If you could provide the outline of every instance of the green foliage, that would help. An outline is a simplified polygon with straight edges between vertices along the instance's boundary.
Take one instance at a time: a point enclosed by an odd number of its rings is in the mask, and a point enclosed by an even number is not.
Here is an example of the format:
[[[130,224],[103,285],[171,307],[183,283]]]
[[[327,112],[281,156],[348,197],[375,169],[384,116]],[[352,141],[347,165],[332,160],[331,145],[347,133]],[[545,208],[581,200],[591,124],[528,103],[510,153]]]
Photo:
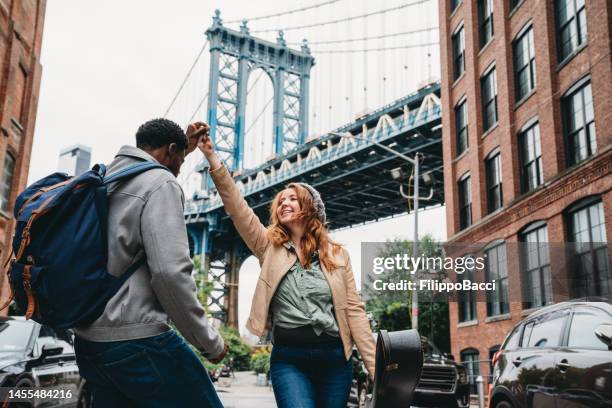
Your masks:
[[[210,370],[224,364],[229,365],[231,358],[234,371],[248,371],[251,367],[251,361],[250,357],[251,353],[251,349],[249,345],[244,342],[240,337],[238,331],[235,329],[222,326],[219,331],[225,342],[229,348],[228,352],[223,360],[218,364],[213,364],[203,357],[195,347],[188,343],[195,354],[196,354],[207,370]]]
[[[390,331],[404,330],[411,328],[411,313],[412,291],[374,291],[372,281],[372,276],[368,276],[369,282],[364,287],[366,302],[366,309],[378,323],[378,329],[384,329]],[[447,298],[427,291],[419,291],[419,333],[423,336],[429,337],[441,351],[450,351],[450,338],[448,308]],[[378,253],[377,257],[393,257],[397,254],[407,254],[412,257],[413,249],[412,241],[396,239],[387,241],[384,246]],[[417,256],[434,257],[443,257],[444,255],[441,245],[430,236],[426,235],[419,241]],[[413,278],[405,270],[397,269],[384,271],[384,278],[386,282],[394,282]],[[431,278],[441,280],[447,278],[446,272],[438,271],[418,271],[419,280]]]
[[[202,265],[200,256],[194,256],[192,260],[195,272],[195,279],[197,290],[197,296],[199,301],[203,306],[207,314],[209,312],[208,307],[208,296],[214,290],[213,283],[208,281],[207,276]]]
[[[235,371],[246,371],[250,369],[251,365],[250,354],[251,356],[251,347],[242,340],[237,329],[235,329],[223,326],[220,330],[220,333],[229,347],[229,350],[222,363],[229,364],[230,359],[232,359],[232,364]]]
[[[257,373],[269,374],[270,366],[270,359],[271,353],[268,348],[261,348],[254,353],[251,357],[251,369]]]
[[[378,328],[390,331],[404,330],[410,328],[410,310],[409,305],[405,302],[398,302],[396,301],[389,304],[385,304],[377,299],[367,303],[368,312],[371,312],[373,317],[378,322]]]

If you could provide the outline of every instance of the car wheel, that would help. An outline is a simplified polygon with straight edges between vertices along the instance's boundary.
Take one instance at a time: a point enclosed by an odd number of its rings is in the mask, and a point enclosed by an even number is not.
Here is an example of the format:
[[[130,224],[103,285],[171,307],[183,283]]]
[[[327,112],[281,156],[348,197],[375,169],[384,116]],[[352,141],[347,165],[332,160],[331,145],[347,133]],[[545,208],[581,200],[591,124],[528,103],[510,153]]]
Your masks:
[[[25,377],[27,378],[22,378],[17,381],[14,387],[17,388],[30,388],[34,387],[34,383],[32,379]],[[15,408],[29,408],[33,407],[33,404],[29,402],[18,402],[14,404]],[[12,403],[11,406],[13,406],[14,405]]]
[[[513,408],[513,405],[509,402],[505,400],[503,400],[499,402],[495,405],[495,408]]]

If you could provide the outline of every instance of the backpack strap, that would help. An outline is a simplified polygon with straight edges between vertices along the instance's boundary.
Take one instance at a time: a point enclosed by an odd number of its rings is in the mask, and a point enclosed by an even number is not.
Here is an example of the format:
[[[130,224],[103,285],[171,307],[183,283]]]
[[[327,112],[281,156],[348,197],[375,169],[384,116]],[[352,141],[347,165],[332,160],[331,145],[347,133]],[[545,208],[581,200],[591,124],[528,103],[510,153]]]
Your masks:
[[[139,174],[152,169],[162,169],[170,171],[168,168],[158,163],[145,161],[127,167],[112,174],[108,176],[103,179],[103,183],[107,184],[118,181],[133,177]]]
[[[137,270],[143,265],[144,265],[146,261],[146,257],[143,253],[142,257],[135,262],[118,278],[113,282],[115,289],[116,290],[123,285],[123,283],[129,279],[133,274]]]

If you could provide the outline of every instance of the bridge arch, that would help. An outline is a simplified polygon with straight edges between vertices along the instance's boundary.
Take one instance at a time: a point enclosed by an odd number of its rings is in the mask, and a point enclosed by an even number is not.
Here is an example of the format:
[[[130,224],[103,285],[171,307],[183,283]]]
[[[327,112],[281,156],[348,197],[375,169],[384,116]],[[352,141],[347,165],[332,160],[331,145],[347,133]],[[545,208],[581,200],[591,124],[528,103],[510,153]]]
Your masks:
[[[248,73],[247,80],[247,90],[244,139],[244,147],[243,168],[248,169],[253,168],[266,161],[274,154],[274,105],[273,105],[275,90],[273,72],[267,67],[258,64]]]
[[[310,71],[315,62],[305,42],[299,51],[288,48],[283,32],[279,32],[276,44],[251,36],[245,20],[238,31],[225,27],[220,17],[220,12],[216,9],[212,26],[205,32],[210,43],[211,65],[209,78],[208,121],[211,128],[210,134],[217,147],[218,153],[230,170],[240,170],[244,168],[245,127],[246,99],[249,73],[262,67],[270,76],[274,85],[273,107],[274,153],[281,154],[304,142],[308,133],[308,94]]]

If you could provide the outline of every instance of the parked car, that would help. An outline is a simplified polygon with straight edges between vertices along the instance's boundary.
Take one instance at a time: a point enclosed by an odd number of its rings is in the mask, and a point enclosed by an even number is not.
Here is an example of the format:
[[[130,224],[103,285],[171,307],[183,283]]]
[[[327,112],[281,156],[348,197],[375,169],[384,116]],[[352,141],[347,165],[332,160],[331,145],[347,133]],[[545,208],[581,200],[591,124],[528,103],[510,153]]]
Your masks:
[[[434,344],[425,337],[421,337],[422,341],[424,357],[424,363],[421,378],[415,392],[413,405],[421,407],[456,407],[461,408],[469,406],[469,381],[466,369],[463,365],[456,363],[452,355],[440,352]],[[365,402],[368,394],[372,392],[372,385],[358,351],[354,349],[352,358],[353,364],[353,382],[348,407],[365,407]]]
[[[493,378],[490,394],[490,408],[559,407],[575,408],[584,407],[596,408],[612,407],[612,305],[607,302],[596,302],[574,301],[561,303],[546,307],[530,315],[513,328],[493,358]]]
[[[69,331],[56,331],[48,327],[20,317],[0,317],[0,387],[17,387],[21,388],[40,387],[59,387],[63,390],[69,391],[70,397],[56,400],[48,399],[23,406],[76,406],[80,395],[86,399],[86,386],[79,374],[73,347],[73,334]],[[89,405],[83,403],[79,405],[85,408]]]
[[[417,387],[413,401],[413,405],[421,407],[438,407],[461,408],[468,407],[470,394],[469,380],[466,367],[456,362],[453,355],[440,352],[434,344],[426,338],[422,337],[424,357],[424,363],[420,381]]]

